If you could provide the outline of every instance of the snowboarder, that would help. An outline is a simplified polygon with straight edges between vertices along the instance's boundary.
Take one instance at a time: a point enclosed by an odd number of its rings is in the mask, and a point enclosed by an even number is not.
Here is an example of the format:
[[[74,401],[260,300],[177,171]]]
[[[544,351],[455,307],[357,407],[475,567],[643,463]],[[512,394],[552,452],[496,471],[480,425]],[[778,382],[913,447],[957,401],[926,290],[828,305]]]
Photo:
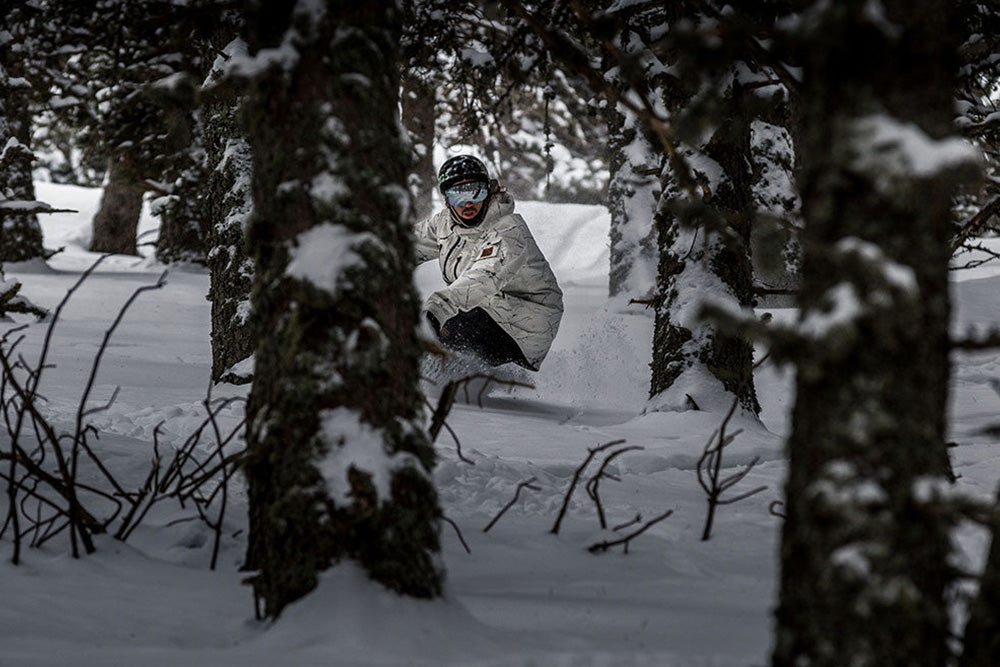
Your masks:
[[[471,155],[458,155],[447,160],[438,171],[439,188],[445,199],[445,209],[418,223],[415,228],[417,259],[422,262],[437,258],[446,287],[430,295],[424,306],[425,316],[445,349],[473,355],[489,366],[498,366],[512,362],[537,372],[556,335],[563,311],[562,292],[552,271],[521,215],[514,212],[514,199],[489,174],[484,163]]]

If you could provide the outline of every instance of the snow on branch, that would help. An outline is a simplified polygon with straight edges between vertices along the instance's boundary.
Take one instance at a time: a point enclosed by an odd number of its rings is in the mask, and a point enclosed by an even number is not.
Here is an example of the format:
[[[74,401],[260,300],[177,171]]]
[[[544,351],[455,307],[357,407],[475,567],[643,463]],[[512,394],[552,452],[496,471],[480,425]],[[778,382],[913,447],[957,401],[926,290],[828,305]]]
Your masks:
[[[979,167],[983,160],[981,153],[969,140],[957,137],[949,137],[939,140],[932,139],[915,124],[901,122],[886,114],[872,114],[855,120],[850,130],[854,151],[854,158],[850,164],[851,169],[870,178],[880,191],[891,188],[894,181],[901,179],[925,179],[932,178],[943,172],[963,167]]]
[[[78,210],[68,209],[57,209],[44,202],[31,200],[0,200],[0,217],[11,215],[22,215],[60,213],[78,213]]]
[[[19,281],[11,279],[5,279],[1,270],[0,272],[0,319],[3,319],[7,313],[16,313],[33,314],[40,318],[44,318],[48,314],[47,310],[34,304],[24,297],[18,294],[22,285]]]

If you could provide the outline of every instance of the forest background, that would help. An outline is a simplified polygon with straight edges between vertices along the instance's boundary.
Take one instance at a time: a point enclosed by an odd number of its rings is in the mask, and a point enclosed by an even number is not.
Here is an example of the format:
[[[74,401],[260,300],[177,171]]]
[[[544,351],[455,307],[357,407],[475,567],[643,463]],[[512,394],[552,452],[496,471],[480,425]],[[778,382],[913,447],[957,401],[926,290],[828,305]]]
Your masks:
[[[647,411],[759,414],[754,347],[797,369],[785,491],[773,664],[996,664],[997,587],[983,585],[956,646],[949,599],[962,574],[950,567],[951,533],[960,521],[996,522],[993,504],[953,493],[946,421],[952,353],[995,346],[996,331],[952,332],[948,271],[956,254],[974,250],[977,263],[995,254],[981,239],[995,218],[997,7],[990,2],[752,2],[738,8],[715,2],[402,3],[46,2],[8,2],[0,50],[2,262],[47,257],[36,215],[55,212],[33,192],[39,165],[55,180],[104,185],[90,240],[92,252],[135,255],[143,197],[154,192],[160,263],[204,263],[210,274],[212,377],[217,382],[250,383],[245,456],[224,458],[211,471],[226,480],[237,466],[248,482],[249,533],[246,562],[262,616],[272,617],[316,587],[321,572],[346,558],[393,591],[422,598],[441,595],[440,509],[431,476],[434,454],[423,426],[417,296],[406,225],[433,205],[434,155],[468,146],[484,157],[519,197],[606,204],[610,213],[608,294],[612,310],[646,305],[654,316]],[[7,522],[15,563],[32,536],[67,533],[75,556],[110,526],[85,509],[76,487],[78,461],[90,453],[84,407],[68,446],[36,409],[39,371],[9,351],[5,371],[10,441]],[[800,314],[792,323],[758,318],[753,308],[776,296],[794,297]],[[19,281],[4,281],[3,310],[39,314],[43,309],[18,295]],[[996,558],[989,558],[982,578],[995,582]],[[20,441],[23,428],[41,444],[27,449]],[[46,456],[59,462],[55,476],[41,462]]]

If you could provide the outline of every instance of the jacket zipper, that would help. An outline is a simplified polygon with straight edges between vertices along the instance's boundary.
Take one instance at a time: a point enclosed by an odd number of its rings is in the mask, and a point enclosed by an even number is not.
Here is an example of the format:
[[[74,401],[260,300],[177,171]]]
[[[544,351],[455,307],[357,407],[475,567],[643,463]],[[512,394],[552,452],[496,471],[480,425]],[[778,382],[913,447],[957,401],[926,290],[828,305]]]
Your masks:
[[[452,254],[457,250],[462,243],[462,239],[458,237],[456,242],[449,250],[446,256],[444,265],[447,272],[448,264],[451,259]],[[456,258],[456,263],[453,269],[453,274],[452,283],[457,279],[457,266],[459,258]]]

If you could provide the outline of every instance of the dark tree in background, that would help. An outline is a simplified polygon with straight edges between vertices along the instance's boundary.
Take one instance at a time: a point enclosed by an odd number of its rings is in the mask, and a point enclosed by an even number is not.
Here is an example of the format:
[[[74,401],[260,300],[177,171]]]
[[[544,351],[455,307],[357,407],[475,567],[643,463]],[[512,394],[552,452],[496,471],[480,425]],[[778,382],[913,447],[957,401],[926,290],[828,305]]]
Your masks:
[[[959,122],[961,127],[983,150],[987,158],[987,177],[980,191],[971,190],[979,197],[968,197],[963,203],[970,203],[971,217],[958,233],[963,245],[985,229],[996,229],[997,213],[1000,208],[1000,188],[997,183],[1000,172],[1000,118],[996,101],[991,93],[1000,77],[1000,68],[997,64],[1000,53],[1000,4],[966,1],[957,3],[964,41],[959,51],[962,61],[959,92],[960,110]],[[992,541],[977,595],[972,604],[963,636],[964,645],[959,667],[991,667],[1000,663],[1000,634],[996,631],[1000,624],[1000,523],[994,519],[990,525]],[[1000,506],[999,499],[995,504],[994,513]]]
[[[659,245],[650,409],[726,408],[711,402],[711,384],[718,383],[748,411],[755,414],[760,410],[752,378],[753,350],[748,339],[728,331],[696,306],[702,298],[727,303],[730,310],[750,312],[755,303],[750,237],[756,221],[758,204],[754,189],[757,154],[752,144],[755,124],[775,106],[785,103],[788,92],[774,68],[778,65],[769,54],[755,50],[757,33],[769,20],[768,6],[751,4],[726,12],[715,2],[677,2],[669,10],[670,37],[658,48],[670,73],[662,87],[662,105],[669,120],[668,154],[663,173],[664,187],[655,216]]]
[[[99,0],[48,0],[43,3],[58,48],[60,70],[54,74],[50,85],[63,102],[51,110],[70,125],[81,128],[90,160],[100,156],[107,163],[107,175],[100,207],[94,218],[94,229],[90,247],[93,251],[136,254],[136,231],[145,191],[166,176],[171,157],[189,145],[188,126],[178,105],[164,103],[163,98],[173,97],[174,75],[193,69],[190,61],[192,33],[181,5],[164,0],[131,0],[127,2],[103,2]]]
[[[429,472],[435,457],[422,425],[416,332],[419,303],[412,282],[413,261],[406,191],[406,155],[398,116],[401,13],[396,2],[360,3],[329,0],[297,14],[286,1],[251,2],[247,42],[263,73],[256,79],[246,110],[254,168],[250,237],[257,264],[253,304],[259,342],[248,416],[250,534],[246,567],[255,571],[252,584],[269,617],[317,586],[319,573],[346,558],[355,559],[375,581],[406,595],[429,597],[440,595],[443,575],[437,565],[439,508]],[[293,57],[267,60],[268,54],[294,53]]]
[[[37,13],[25,3],[6,0],[0,3],[0,16],[4,16],[0,28],[0,266],[5,261],[23,261],[44,256],[41,228],[34,213],[16,213],[13,202],[29,203],[35,200],[32,166],[34,159],[31,147],[32,107],[33,87],[39,83],[28,70],[38,55],[35,41],[38,34]],[[10,208],[4,206],[5,200]]]
[[[998,58],[1000,51],[1000,6],[995,2],[962,0],[956,3],[963,42],[959,50],[960,64],[957,95],[958,111],[956,122],[965,135],[983,151],[987,164],[987,178],[962,190],[956,202],[956,237],[952,247],[957,251],[970,250],[995,259],[997,255],[976,239],[1000,228],[1000,142],[1000,108],[995,92],[1000,73]],[[959,261],[967,260],[959,253]]]
[[[618,103],[607,103],[605,110],[609,134],[608,160],[611,177],[607,202],[610,214],[609,295],[641,300],[650,298],[655,290],[658,251],[656,228],[652,221],[662,190],[660,176],[665,158],[662,144],[651,124],[642,122],[637,113]],[[610,41],[602,44],[603,69],[618,93],[624,93],[633,85],[639,85],[646,99],[661,98],[666,72],[660,60],[652,54],[650,47],[657,32],[667,24],[668,15],[663,5],[635,5],[623,8],[614,18],[617,31]]]
[[[404,118],[417,154],[413,177],[419,210],[428,207],[433,186],[432,151],[435,145],[448,150],[469,150],[479,153],[491,164],[505,186],[519,199],[602,203],[607,177],[604,161],[606,141],[603,120],[581,78],[554,58],[532,29],[498,3],[469,0],[405,0],[406,27],[404,42]],[[554,3],[539,3],[539,11],[547,11]]]
[[[250,297],[256,268],[246,238],[249,217],[253,209],[251,149],[240,121],[238,103],[227,100],[217,100],[202,107],[206,178],[203,204],[208,224],[207,237],[207,262],[211,276],[209,298],[212,303],[212,380],[241,384],[250,380],[252,369],[237,366],[250,358],[258,341],[250,318],[251,308]],[[240,38],[222,46],[218,67],[209,75],[208,86],[221,77],[221,68],[231,59],[246,56],[246,44]]]
[[[807,347],[798,360],[786,491],[787,517],[782,533],[780,591],[773,663],[775,667],[867,665],[919,667],[948,665],[949,614],[945,593],[953,578],[948,565],[951,526],[940,506],[938,489],[948,486],[945,436],[948,360],[950,207],[957,178],[974,170],[971,152],[952,139],[957,40],[951,0],[887,0],[878,13],[862,0],[808,4],[793,36],[802,47],[801,187],[805,220],[799,330]]]

